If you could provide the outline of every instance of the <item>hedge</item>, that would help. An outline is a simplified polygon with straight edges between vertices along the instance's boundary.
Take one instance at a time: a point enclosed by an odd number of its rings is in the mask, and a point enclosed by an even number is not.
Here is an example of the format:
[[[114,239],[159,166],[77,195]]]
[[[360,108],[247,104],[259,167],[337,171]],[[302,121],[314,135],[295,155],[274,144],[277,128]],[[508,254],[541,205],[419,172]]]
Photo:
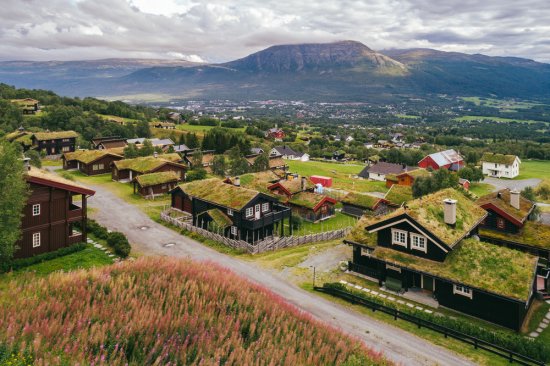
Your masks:
[[[41,254],[32,257],[17,259],[13,260],[9,263],[2,264],[0,268],[0,272],[7,272],[11,270],[16,270],[30,266],[35,264],[40,263],[60,257],[80,251],[84,250],[86,247],[86,243],[78,243],[67,247],[61,248],[55,251]]]
[[[113,232],[109,233],[107,229],[99,224],[94,220],[88,219],[87,227],[89,232],[99,239],[105,240],[118,256],[124,258],[128,257],[131,250],[131,247],[126,237],[122,233],[118,232]]]
[[[395,303],[375,296],[370,296],[363,291],[353,290],[340,283],[325,283],[322,287],[336,289],[384,306],[409,314],[447,328],[454,330],[499,346],[534,359],[546,362],[550,361],[550,345],[537,339],[533,340],[518,334],[490,330],[476,325],[464,319],[454,318],[438,315],[434,313],[430,314],[426,312],[399,306]]]

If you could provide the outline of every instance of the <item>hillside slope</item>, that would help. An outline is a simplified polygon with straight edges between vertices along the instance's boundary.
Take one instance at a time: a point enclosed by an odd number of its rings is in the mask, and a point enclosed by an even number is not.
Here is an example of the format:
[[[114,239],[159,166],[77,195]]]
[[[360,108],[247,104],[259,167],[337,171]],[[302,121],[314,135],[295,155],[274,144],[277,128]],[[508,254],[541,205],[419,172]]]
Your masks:
[[[25,346],[32,358],[46,364],[75,364],[142,365],[146,364],[307,365],[351,364],[356,365],[389,364],[378,354],[366,348],[359,342],[302,314],[275,295],[211,263],[201,263],[162,258],[148,258],[94,270],[52,275],[46,278],[30,278],[24,281],[6,283],[0,310],[0,341],[16,351]]]

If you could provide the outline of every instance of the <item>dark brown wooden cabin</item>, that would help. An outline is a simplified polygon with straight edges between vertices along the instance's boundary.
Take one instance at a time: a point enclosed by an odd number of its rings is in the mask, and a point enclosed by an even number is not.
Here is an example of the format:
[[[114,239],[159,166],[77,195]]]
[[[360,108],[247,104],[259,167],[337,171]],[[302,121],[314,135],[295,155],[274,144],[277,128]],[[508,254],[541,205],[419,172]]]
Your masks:
[[[57,155],[68,152],[75,152],[77,133],[73,131],[60,131],[58,132],[39,132],[35,133],[31,136],[32,148],[38,151],[45,151],[46,155]]]
[[[180,180],[184,180],[187,167],[179,162],[181,158],[178,154],[174,153],[170,154],[165,154],[156,156],[142,157],[131,159],[127,159],[113,162],[111,167],[112,179],[116,181],[133,181],[138,175],[160,172],[166,172],[171,171],[176,173]]]
[[[95,191],[82,186],[76,183],[32,167],[25,175],[26,180],[30,187],[30,195],[23,211],[22,228],[22,237],[17,244],[17,249],[14,256],[16,258],[32,257],[32,256],[52,251],[78,243],[86,241],[87,197],[94,195]],[[73,198],[80,195],[80,201]]]
[[[335,215],[335,205],[337,201],[325,195],[305,191],[294,195],[287,201],[287,205],[289,205],[293,213],[301,217],[305,220],[311,222],[317,222],[331,217]]]
[[[160,172],[140,175],[134,179],[133,183],[134,189],[134,193],[137,193],[146,198],[153,198],[167,193],[176,187],[177,183],[180,179],[176,173],[172,171]]]
[[[85,174],[90,176],[95,175],[109,173],[111,172],[111,166],[114,161],[118,161],[124,159],[124,156],[103,150],[87,150],[83,151],[79,151],[63,154],[62,159],[64,170],[76,169]]]

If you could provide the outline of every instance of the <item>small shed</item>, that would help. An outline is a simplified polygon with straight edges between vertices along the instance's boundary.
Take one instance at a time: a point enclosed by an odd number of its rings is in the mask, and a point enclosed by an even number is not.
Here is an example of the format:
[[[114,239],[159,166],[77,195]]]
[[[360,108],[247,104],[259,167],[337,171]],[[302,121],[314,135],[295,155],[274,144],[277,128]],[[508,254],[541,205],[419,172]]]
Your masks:
[[[314,175],[310,177],[311,182],[312,182],[315,184],[320,184],[325,188],[331,187],[333,182],[332,178],[330,177],[315,175]]]
[[[165,172],[160,172],[140,175],[135,178],[133,182],[134,186],[134,193],[139,193],[142,197],[151,198],[167,193],[174,188],[179,180],[179,177],[177,173],[172,171],[163,171]]]

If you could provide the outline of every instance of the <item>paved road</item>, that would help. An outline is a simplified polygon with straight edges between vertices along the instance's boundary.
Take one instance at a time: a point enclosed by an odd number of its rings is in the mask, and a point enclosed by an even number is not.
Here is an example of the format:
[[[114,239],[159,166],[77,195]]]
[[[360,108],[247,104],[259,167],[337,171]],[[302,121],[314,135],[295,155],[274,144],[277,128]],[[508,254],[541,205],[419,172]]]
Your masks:
[[[502,179],[489,177],[486,177],[483,182],[493,185],[495,188],[495,190],[499,190],[507,188],[520,190],[520,191],[529,186],[535,188],[541,181],[541,179],[535,178],[519,180]]]
[[[275,274],[250,263],[222,254],[159,224],[154,222],[140,210],[117,197],[101,186],[90,186],[98,192],[89,201],[89,205],[99,209],[93,217],[107,228],[125,233],[136,251],[144,255],[155,255],[181,257],[187,257],[197,260],[206,260],[215,262],[251,280],[268,288],[299,308],[316,318],[326,322],[362,340],[371,347],[385,353],[388,358],[405,365],[472,365],[473,363],[450,351],[438,346],[433,345],[413,335],[387,324],[349,310],[344,307],[303,290],[292,284]]]

